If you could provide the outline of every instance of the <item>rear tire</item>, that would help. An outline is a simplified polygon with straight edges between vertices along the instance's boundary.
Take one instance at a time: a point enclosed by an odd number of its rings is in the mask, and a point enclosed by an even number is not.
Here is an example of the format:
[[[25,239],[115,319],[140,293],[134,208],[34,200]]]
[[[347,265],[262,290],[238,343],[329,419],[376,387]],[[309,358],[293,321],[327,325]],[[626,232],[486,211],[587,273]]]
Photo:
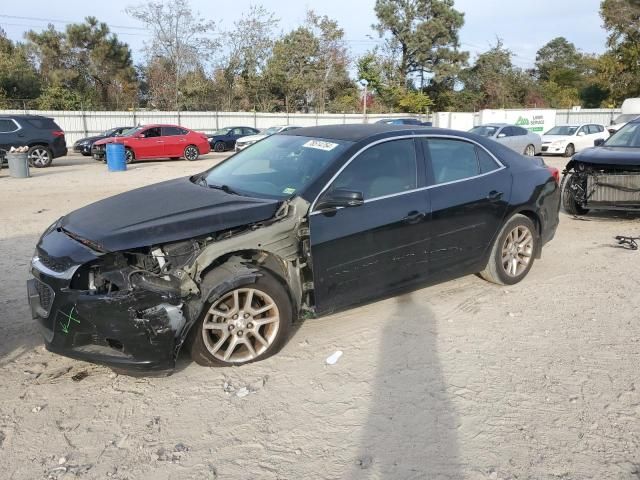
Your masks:
[[[535,224],[527,217],[518,213],[507,221],[498,235],[492,247],[487,265],[479,276],[490,282],[501,285],[512,285],[518,283],[525,278],[534,263],[535,255],[538,247],[539,237]]]
[[[197,160],[199,156],[199,152],[198,148],[194,145],[190,145],[185,148],[184,153],[184,157],[189,161],[193,161]]]
[[[203,366],[237,366],[265,359],[279,351],[288,339],[293,317],[293,310],[289,296],[282,284],[266,270],[259,270],[256,280],[242,276],[234,277],[234,272],[226,269],[222,264],[220,273],[212,270],[211,274],[220,275],[225,284],[235,285],[217,295],[212,301],[205,304],[200,320],[193,326],[189,335],[191,356],[196,363]],[[243,272],[235,272],[236,276]]]
[[[566,213],[570,215],[585,215],[590,211],[577,202],[573,193],[573,189],[572,187],[576,180],[573,174],[567,173],[563,179],[561,186],[561,195],[562,205]]]
[[[50,166],[53,159],[53,155],[50,149],[43,145],[35,145],[30,147],[27,154],[30,166],[37,168],[45,168]]]
[[[536,155],[535,149],[534,145],[530,144],[525,148],[524,153],[525,156],[532,156],[532,157]]]

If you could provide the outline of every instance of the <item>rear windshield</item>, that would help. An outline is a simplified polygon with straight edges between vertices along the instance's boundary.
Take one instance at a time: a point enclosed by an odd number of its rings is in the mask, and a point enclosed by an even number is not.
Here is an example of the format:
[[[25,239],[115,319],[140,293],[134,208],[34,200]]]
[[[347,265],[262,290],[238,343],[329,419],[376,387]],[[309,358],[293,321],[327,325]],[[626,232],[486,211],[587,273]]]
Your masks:
[[[478,126],[471,129],[470,132],[484,137],[493,137],[496,133],[499,128],[500,127],[492,126]]]
[[[620,115],[614,120],[612,124],[616,124],[625,123],[629,122],[639,117],[640,117],[640,114],[624,114]]]

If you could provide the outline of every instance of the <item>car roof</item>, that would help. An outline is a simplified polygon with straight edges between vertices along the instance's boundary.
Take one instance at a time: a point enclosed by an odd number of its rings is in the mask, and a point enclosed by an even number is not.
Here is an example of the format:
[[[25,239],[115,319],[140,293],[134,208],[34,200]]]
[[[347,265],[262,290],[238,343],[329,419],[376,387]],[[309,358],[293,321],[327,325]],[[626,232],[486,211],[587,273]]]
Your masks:
[[[305,127],[291,130],[281,133],[281,135],[306,136],[320,138],[357,142],[372,137],[384,134],[396,133],[400,135],[404,133],[409,134],[415,131],[422,133],[426,133],[430,132],[435,133],[442,134],[446,132],[457,135],[464,135],[464,133],[456,131],[416,125],[392,125],[381,123],[376,123],[372,124],[341,124],[321,126]]]
[[[502,123],[492,122],[490,123],[486,123],[478,126],[482,127],[483,126],[493,126],[497,127],[508,126],[517,126],[515,125],[510,124],[506,123]]]
[[[51,117],[41,115],[31,114],[0,114],[1,117],[6,118],[20,118],[27,119],[31,118],[36,119],[54,119]]]

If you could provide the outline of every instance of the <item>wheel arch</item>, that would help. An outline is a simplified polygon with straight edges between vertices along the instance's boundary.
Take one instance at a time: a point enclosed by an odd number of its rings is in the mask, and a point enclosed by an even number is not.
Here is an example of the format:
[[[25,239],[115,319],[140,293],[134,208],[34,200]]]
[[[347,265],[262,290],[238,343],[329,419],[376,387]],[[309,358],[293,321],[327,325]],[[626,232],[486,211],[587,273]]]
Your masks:
[[[542,237],[542,222],[540,217],[538,213],[531,209],[526,207],[513,212],[512,215],[507,218],[505,223],[510,220],[514,216],[519,214],[524,216],[530,219],[535,226],[538,239],[536,243],[536,247],[535,258],[538,259],[541,257],[542,246],[542,242],[540,240]]]
[[[299,284],[300,280],[291,278],[291,271],[287,266],[287,261],[274,253],[255,249],[245,249],[225,253],[213,260],[200,274],[200,295],[186,302],[189,319],[177,339],[175,354],[176,358],[195,325],[203,314],[204,306],[218,298],[229,289],[253,283],[262,275],[261,270],[265,271],[275,279],[283,288],[288,296],[295,319],[300,312],[301,294],[295,295],[293,284]]]

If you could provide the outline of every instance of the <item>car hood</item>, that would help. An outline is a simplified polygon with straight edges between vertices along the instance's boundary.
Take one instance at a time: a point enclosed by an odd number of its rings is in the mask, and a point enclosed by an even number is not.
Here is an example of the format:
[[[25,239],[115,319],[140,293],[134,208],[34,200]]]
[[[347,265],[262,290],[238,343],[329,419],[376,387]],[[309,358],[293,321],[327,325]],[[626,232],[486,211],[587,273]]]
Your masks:
[[[568,141],[568,140],[573,137],[566,135],[543,135],[542,138],[542,142],[545,143],[550,143],[558,141]]]
[[[128,137],[123,136],[119,136],[117,137],[102,137],[94,142],[94,145],[103,145],[109,143],[124,143],[125,139],[130,138]]]
[[[242,143],[247,142],[255,142],[263,139],[267,137],[268,137],[268,135],[262,134],[255,134],[257,135],[252,135],[239,138],[237,141]]]
[[[577,162],[601,165],[622,166],[631,166],[640,167],[640,148],[618,147],[612,147],[602,146],[589,148],[575,155],[572,159]]]
[[[58,225],[73,236],[91,241],[107,251],[116,251],[177,241],[209,234],[262,221],[273,217],[279,205],[277,200],[260,199],[228,194],[221,190],[208,188],[194,184],[188,177],[168,181],[123,193],[97,202],[77,210],[62,218]]]
[[[108,137],[100,136],[90,136],[92,137],[88,137],[82,138],[76,141],[75,144],[78,144],[84,142],[94,142]]]

